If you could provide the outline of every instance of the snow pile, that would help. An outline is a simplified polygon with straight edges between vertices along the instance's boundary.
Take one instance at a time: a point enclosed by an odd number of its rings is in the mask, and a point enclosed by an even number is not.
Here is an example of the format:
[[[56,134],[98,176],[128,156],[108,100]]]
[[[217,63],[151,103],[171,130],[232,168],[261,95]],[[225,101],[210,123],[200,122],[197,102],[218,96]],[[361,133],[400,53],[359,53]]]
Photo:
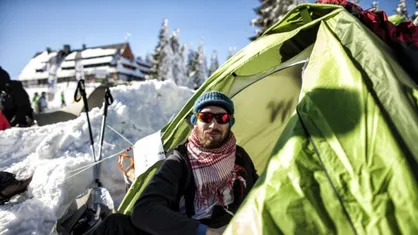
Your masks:
[[[85,166],[93,161],[91,154],[88,128],[85,115],[81,115],[78,119],[42,127],[22,128],[12,128],[0,133],[0,170],[15,173],[18,179],[28,178],[33,175],[33,179],[26,193],[15,198],[13,202],[0,207],[0,234],[8,235],[21,234],[48,234],[56,220],[64,211],[67,205],[78,195],[88,188],[93,179],[93,172],[92,168],[68,179],[79,168]],[[169,120],[172,116],[178,112],[194,92],[184,87],[178,87],[172,82],[168,81],[164,82],[149,81],[127,86],[120,86],[110,89],[115,101],[109,108],[107,124],[114,128],[133,143],[140,139],[161,129]],[[117,166],[118,157],[115,157],[101,163],[101,179],[103,186],[109,190],[117,208],[125,194],[125,188],[122,173]],[[103,156],[107,157],[129,147],[129,143],[107,128],[105,134],[103,149]],[[95,108],[89,113],[91,120],[97,155],[102,115],[102,110]],[[15,202],[20,198],[21,202]]]

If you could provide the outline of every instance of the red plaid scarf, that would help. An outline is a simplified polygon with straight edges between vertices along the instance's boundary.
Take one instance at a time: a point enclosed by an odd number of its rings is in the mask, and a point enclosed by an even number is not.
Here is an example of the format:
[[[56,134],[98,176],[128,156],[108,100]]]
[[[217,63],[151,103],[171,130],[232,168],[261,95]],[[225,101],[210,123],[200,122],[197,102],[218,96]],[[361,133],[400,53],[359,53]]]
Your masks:
[[[236,151],[236,139],[231,131],[227,141],[221,147],[214,149],[208,149],[201,146],[198,136],[197,130],[194,128],[187,144],[188,156],[191,166],[196,186],[196,194],[195,198],[197,201],[196,205],[201,208],[203,206],[208,206],[212,195],[221,205],[225,206],[224,199],[224,193],[225,189],[230,189],[232,193],[233,182],[237,179],[239,179],[242,187],[245,187],[245,182],[243,178],[237,175],[238,171],[244,170],[241,166],[235,165]]]

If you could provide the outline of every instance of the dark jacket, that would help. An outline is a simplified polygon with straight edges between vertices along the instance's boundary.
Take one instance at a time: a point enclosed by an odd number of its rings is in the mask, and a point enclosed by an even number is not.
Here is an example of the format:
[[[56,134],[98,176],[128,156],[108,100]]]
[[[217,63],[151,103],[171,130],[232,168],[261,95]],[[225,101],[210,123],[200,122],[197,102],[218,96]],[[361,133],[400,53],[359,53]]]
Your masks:
[[[0,108],[5,116],[8,120],[11,126],[17,126],[24,127],[31,126],[34,118],[33,115],[33,111],[28,94],[24,89],[21,82],[12,80],[6,83],[0,90]]]
[[[194,213],[194,202],[195,184],[193,175],[187,155],[187,149],[185,144],[177,147],[167,158],[144,190],[134,207],[132,212],[131,219],[134,226],[143,231],[152,234],[187,234],[196,234],[198,226],[201,223],[213,228],[221,227],[228,224],[232,216],[225,211],[222,206],[216,206],[213,211],[212,218],[199,221],[190,218]],[[236,153],[236,164],[244,168],[247,172],[240,175],[246,180],[246,187],[242,191],[240,184],[236,181],[233,186],[234,202],[228,206],[229,211],[235,213],[244,199],[255,183],[258,177],[254,166],[249,156],[242,147],[237,146]],[[179,203],[182,196],[185,197],[187,216],[183,215],[178,212],[179,208]]]

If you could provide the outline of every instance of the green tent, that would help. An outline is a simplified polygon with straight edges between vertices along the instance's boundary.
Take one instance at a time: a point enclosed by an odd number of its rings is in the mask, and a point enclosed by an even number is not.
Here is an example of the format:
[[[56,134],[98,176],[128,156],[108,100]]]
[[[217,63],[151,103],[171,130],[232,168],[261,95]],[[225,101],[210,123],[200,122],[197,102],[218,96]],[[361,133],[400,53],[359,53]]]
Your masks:
[[[245,148],[252,158],[260,175],[259,180],[227,228],[225,234],[418,234],[418,189],[417,185],[418,173],[418,87],[396,60],[391,49],[357,19],[340,6],[321,4],[302,4],[291,11],[279,22],[266,31],[264,35],[244,48],[231,58],[208,79],[177,115],[161,130],[160,141],[166,152],[187,139],[190,129],[187,119],[191,112],[194,101],[203,91],[220,90],[232,98],[236,107],[236,123],[232,129],[239,144]],[[136,200],[163,160],[159,159],[147,164],[130,189],[120,206],[119,212],[129,214]]]

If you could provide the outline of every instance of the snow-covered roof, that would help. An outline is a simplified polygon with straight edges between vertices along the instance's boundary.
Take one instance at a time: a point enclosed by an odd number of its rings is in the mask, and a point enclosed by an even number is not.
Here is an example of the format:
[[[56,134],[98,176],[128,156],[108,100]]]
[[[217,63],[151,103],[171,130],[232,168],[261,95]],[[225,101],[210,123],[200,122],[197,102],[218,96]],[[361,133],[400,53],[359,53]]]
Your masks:
[[[81,62],[84,65],[82,66],[89,65],[100,64],[109,63],[113,60],[113,56],[104,56],[106,57],[102,57],[87,59],[82,59]],[[75,67],[75,61],[73,60],[65,60],[61,65],[62,68],[71,67]]]
[[[46,70],[46,64],[48,60],[52,57],[57,55],[57,52],[53,52],[49,53],[46,51],[43,52],[33,57],[20,73],[18,77],[18,80],[29,80],[36,79],[47,78],[47,72],[36,72],[36,70]]]
[[[139,65],[141,65],[151,67],[151,64],[145,61],[141,60],[136,60],[135,62]]]
[[[151,71],[150,67],[146,67],[144,66],[138,65],[139,70],[143,72],[149,73]]]
[[[102,57],[106,56],[115,55],[117,51],[117,49],[111,48],[109,49],[95,48],[93,49],[88,49],[81,51],[81,57],[82,59],[96,57]],[[68,60],[75,60],[75,57],[78,52],[76,51],[71,53],[65,58],[66,62]]]
[[[145,76],[138,68],[134,70],[133,70],[123,67],[123,65],[124,64],[118,63],[116,67],[117,71],[119,72],[127,75],[131,75],[137,77],[143,77]]]
[[[85,74],[95,70],[100,69],[109,73],[113,73],[117,72],[138,77],[144,77],[144,75],[141,71],[146,73],[150,71],[145,61],[130,60],[122,56],[118,56],[118,51],[126,45],[126,43],[114,44],[106,46],[74,51],[67,55],[62,62],[58,62],[49,68],[52,72],[56,71],[58,78],[67,77],[71,77],[75,75],[74,66],[75,68],[75,59],[78,53],[81,55],[81,63],[85,66],[89,66],[89,68],[84,67]],[[58,54],[58,52],[49,52],[45,51],[34,56],[21,72],[18,77],[18,80],[35,80],[48,78],[47,64],[50,59]],[[124,67],[123,65],[136,68],[134,70]],[[103,66],[103,64],[111,64],[114,66]],[[118,59],[116,68],[116,61],[113,60]]]
[[[136,61],[134,61],[130,60],[124,57],[120,57],[119,59],[119,63],[120,61],[121,63],[136,67],[138,67],[138,64],[134,62]]]

